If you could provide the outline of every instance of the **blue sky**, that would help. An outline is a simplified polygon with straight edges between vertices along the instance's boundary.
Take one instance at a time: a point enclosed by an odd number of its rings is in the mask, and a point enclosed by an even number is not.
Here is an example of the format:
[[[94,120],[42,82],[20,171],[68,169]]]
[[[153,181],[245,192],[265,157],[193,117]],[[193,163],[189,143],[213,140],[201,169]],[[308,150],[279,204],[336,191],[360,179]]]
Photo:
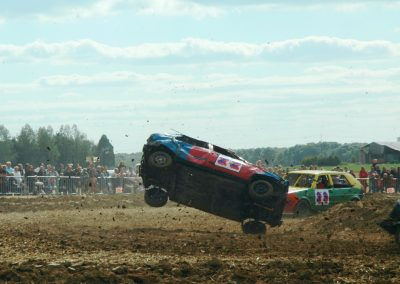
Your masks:
[[[51,125],[57,130],[61,124],[75,124],[93,140],[97,141],[103,133],[110,137],[117,152],[139,152],[148,135],[154,132],[168,132],[172,129],[230,148],[274,146],[289,146],[302,143],[324,141],[352,142],[356,141],[395,140],[400,133],[400,0],[369,1],[275,0],[188,1],[176,0],[88,0],[81,1],[24,0],[2,0],[0,4],[0,108],[1,122],[15,135],[26,122],[35,127]]]

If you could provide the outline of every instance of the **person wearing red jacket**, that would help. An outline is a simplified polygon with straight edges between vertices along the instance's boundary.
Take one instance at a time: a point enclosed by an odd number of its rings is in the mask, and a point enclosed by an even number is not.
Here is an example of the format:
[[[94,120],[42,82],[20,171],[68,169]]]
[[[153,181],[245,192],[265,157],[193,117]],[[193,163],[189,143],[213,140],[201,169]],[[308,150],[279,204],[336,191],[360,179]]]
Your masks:
[[[366,192],[367,186],[367,182],[366,178],[368,178],[368,176],[369,176],[367,171],[366,171],[364,167],[361,167],[361,169],[359,173],[359,178],[361,178],[360,183],[362,184],[364,192]]]

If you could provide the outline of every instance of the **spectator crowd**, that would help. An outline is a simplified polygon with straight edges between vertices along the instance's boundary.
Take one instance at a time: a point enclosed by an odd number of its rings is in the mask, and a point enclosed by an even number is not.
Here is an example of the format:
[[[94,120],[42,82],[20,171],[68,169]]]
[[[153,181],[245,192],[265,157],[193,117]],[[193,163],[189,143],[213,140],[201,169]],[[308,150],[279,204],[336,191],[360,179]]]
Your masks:
[[[399,183],[400,175],[400,168],[391,167],[390,170],[383,166],[381,170],[378,164],[372,164],[369,172],[367,172],[365,168],[361,168],[360,173],[359,171],[359,176],[364,187],[366,187],[366,182],[368,179],[368,186],[369,192],[385,192],[394,193],[392,192],[400,193],[400,181]]]
[[[65,194],[88,193],[108,193],[125,192],[132,188],[133,179],[137,176],[132,167],[127,167],[122,163],[112,170],[108,170],[107,166],[96,166],[92,163],[89,163],[88,167],[84,169],[81,165],[66,164],[68,165],[60,164],[57,168],[50,164],[46,165],[43,163],[36,167],[30,164],[18,164],[13,166],[11,162],[7,162],[0,166],[0,194],[8,194],[13,193],[26,194]]]
[[[7,162],[3,165],[0,165],[0,194],[40,194],[60,194],[101,193],[132,192],[134,186],[136,189],[139,185],[139,181],[135,178],[137,176],[132,167],[127,167],[122,163],[112,170],[108,170],[107,166],[100,166],[90,162],[87,169],[78,164],[59,164],[57,168],[50,164],[46,165],[43,163],[36,167],[30,164],[18,164],[13,166],[11,162]],[[335,167],[331,170],[342,172],[347,172],[359,179],[366,193],[384,192],[395,193],[400,192],[400,168],[391,167],[390,169],[384,167],[380,168],[378,164],[372,164],[369,171],[362,167],[358,174],[346,167]],[[301,166],[297,168],[278,166],[268,167],[260,160],[256,162],[256,166],[266,171],[274,173],[285,178],[290,170],[323,170],[325,169],[317,166]]]

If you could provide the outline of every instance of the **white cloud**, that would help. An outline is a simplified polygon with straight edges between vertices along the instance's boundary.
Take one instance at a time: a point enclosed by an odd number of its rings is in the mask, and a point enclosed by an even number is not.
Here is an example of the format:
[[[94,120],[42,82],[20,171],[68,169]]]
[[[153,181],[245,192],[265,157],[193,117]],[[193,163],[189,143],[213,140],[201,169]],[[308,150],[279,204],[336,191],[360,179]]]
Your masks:
[[[177,42],[161,43],[148,43],[124,47],[117,47],[104,44],[91,40],[81,40],[52,43],[37,41],[23,45],[0,44],[0,59],[11,61],[44,61],[49,60],[53,62],[63,63],[74,62],[78,63],[89,62],[101,62],[101,60],[118,60],[127,62],[141,60],[151,62],[155,60],[170,60],[174,63],[192,63],[198,61],[228,61],[234,59],[243,60],[288,61],[300,61],[315,62],[335,60],[354,60],[387,59],[400,56],[400,44],[388,41],[381,40],[365,41],[332,37],[311,36],[304,38],[257,44],[242,42],[225,42],[194,38],[188,38]]]
[[[0,83],[0,95],[7,95],[7,96],[15,94],[27,93],[35,91],[39,86],[37,84],[33,82],[28,82],[30,83]]]
[[[193,16],[197,18],[201,18],[209,16],[214,17],[222,15],[224,11],[220,8],[210,5],[206,6],[201,3],[194,2],[181,0],[148,0],[140,12],[144,14],[150,14],[174,16],[179,15],[189,15]]]
[[[399,116],[397,106],[400,102],[400,98],[395,95],[380,96],[380,101],[375,97],[355,98],[337,93],[328,104],[321,95],[319,98],[310,97],[288,100],[279,96],[271,97],[262,97],[262,101],[249,98],[238,103],[234,102],[227,96],[222,98],[213,96],[203,98],[193,97],[188,97],[184,99],[168,100],[161,101],[150,97],[145,100],[133,98],[122,101],[106,97],[99,97],[95,100],[89,99],[79,96],[79,100],[74,97],[64,97],[61,104],[56,100],[43,99],[34,96],[26,99],[31,109],[31,114],[40,115],[47,113],[61,117],[70,116],[88,116],[99,113],[105,123],[108,119],[135,118],[144,118],[149,116],[158,119],[169,117],[169,119],[178,119],[187,118],[205,120],[212,114],[213,118],[223,116],[227,113],[232,114],[234,118],[255,117],[251,115],[253,110],[261,111],[280,116],[284,110],[290,108],[291,116],[297,115],[314,119],[318,116],[312,114],[323,115],[332,111],[332,107],[336,106],[341,108],[335,110],[336,116],[340,113],[357,114],[362,113],[368,117],[368,109],[375,109],[383,114]],[[25,106],[18,100],[8,99],[8,106],[0,105],[0,111],[6,115],[11,114],[17,116],[21,115],[20,111],[24,110]],[[58,109],[64,115],[58,115]],[[202,116],[193,116],[193,112]]]
[[[171,16],[188,16],[196,18],[215,17],[234,11],[259,10],[316,9],[320,9],[324,7],[333,7],[336,11],[345,12],[352,12],[357,11],[361,8],[377,1],[371,0],[354,0],[350,2],[346,0],[334,0],[329,2],[318,0],[248,0],[211,1],[209,0],[88,0],[74,1],[60,0],[56,1],[48,0],[33,0],[28,3],[24,0],[6,0],[0,2],[0,17],[14,19],[19,17],[23,18],[32,17],[47,21],[54,21],[58,22],[83,18],[112,16],[124,13]],[[381,0],[378,4],[391,9],[400,7],[400,0]]]
[[[392,68],[384,69],[346,68],[338,66],[321,66],[307,69],[296,75],[246,76],[229,73],[217,73],[201,75],[182,75],[162,73],[146,74],[124,71],[86,75],[77,74],[45,76],[31,82],[18,84],[0,84],[0,94],[46,93],[46,92],[62,94],[66,92],[76,94],[95,94],[100,97],[104,94],[113,93],[120,93],[143,94],[142,102],[146,105],[151,96],[161,103],[170,102],[175,104],[181,101],[195,105],[204,101],[255,100],[278,97],[291,101],[299,95],[319,98],[326,95],[351,94],[400,94],[400,68]],[[109,91],[113,87],[116,91]]]
[[[19,0],[0,2],[0,16],[13,18],[20,17],[32,17],[47,21],[55,21],[57,22],[82,18],[99,17],[110,16],[117,15],[124,12],[130,13],[154,15],[177,16],[189,16],[197,18],[209,17],[215,17],[220,15],[224,12],[221,8],[210,5],[205,5],[196,2],[183,0],[100,0],[68,1],[49,1],[51,0],[31,1],[27,4],[25,1]]]
[[[81,75],[77,74],[67,75],[56,75],[43,77],[35,81],[34,84],[43,87],[52,87],[75,86],[95,86],[116,84],[117,85],[125,84],[146,85],[153,86],[157,84],[157,82],[162,82],[166,84],[171,84],[189,80],[188,76],[161,73],[149,75],[136,73],[127,71],[121,71],[119,72],[103,73],[92,75]]]
[[[274,5],[297,6],[320,5],[328,5],[328,1],[320,0],[221,0],[217,1],[211,0],[191,0],[191,2],[200,3],[205,5],[226,6],[235,6],[256,5],[254,6],[261,5]],[[329,3],[334,4],[353,4],[374,3],[379,2],[379,4],[396,4],[400,3],[400,0],[378,0],[380,1],[374,0],[330,0]]]
[[[392,10],[395,9],[400,9],[400,1],[398,0],[393,0],[391,1],[390,0],[382,2],[385,8],[388,9]]]
[[[191,135],[197,136],[214,143],[233,148],[270,145],[283,146],[318,140],[324,134],[323,138],[335,141],[359,141],[372,140],[374,135],[381,137],[390,137],[392,127],[396,127],[399,116],[398,107],[400,100],[399,95],[371,96],[359,98],[339,93],[334,96],[322,96],[316,97],[300,96],[296,101],[294,95],[291,100],[274,95],[275,99],[261,97],[262,101],[249,98],[238,103],[232,101],[230,96],[203,98],[189,96],[174,100],[160,100],[150,97],[145,99],[134,97],[123,101],[116,96],[108,97],[98,96],[95,100],[82,96],[78,99],[66,97],[62,100],[53,100],[39,96],[26,97],[24,105],[18,100],[8,99],[7,105],[0,105],[0,111],[11,121],[8,125],[15,134],[26,121],[35,127],[51,124],[56,129],[60,125],[77,123],[80,129],[97,140],[105,132],[111,137],[116,148],[121,152],[122,139],[130,140],[124,151],[139,150],[150,133],[158,131],[163,132],[175,129]],[[361,121],[372,129],[377,129],[373,134],[361,128],[343,128],[343,125],[359,125]],[[376,120],[369,110],[379,114],[380,119]],[[134,138],[126,138],[125,133]],[[21,121],[21,113],[25,114]],[[331,100],[326,102],[325,97]]]
[[[10,121],[8,127],[16,133],[24,123],[28,122],[35,127],[51,124],[56,129],[60,125],[77,123],[81,130],[97,140],[105,131],[115,142],[116,149],[127,151],[139,150],[149,134],[156,131],[162,132],[176,129],[184,133],[191,134],[224,146],[235,148],[270,145],[281,146],[318,140],[324,132],[324,138],[339,141],[349,141],[350,138],[359,141],[373,139],[371,133],[355,130],[343,130],[343,125],[358,125],[360,121],[379,132],[380,137],[388,137],[399,119],[400,87],[400,68],[375,69],[359,68],[346,68],[341,66],[329,65],[309,68],[291,75],[258,76],[242,75],[231,73],[218,73],[198,75],[187,73],[181,75],[161,73],[138,73],[130,71],[124,71],[86,75],[77,74],[45,76],[24,84],[8,84],[7,90],[15,89],[15,96],[5,92],[6,103],[0,105],[0,113]],[[380,121],[370,115],[371,111],[379,114]],[[245,138],[237,137],[237,133],[245,133]],[[5,85],[0,83],[0,90],[4,90]],[[129,145],[123,146],[125,140],[129,140]],[[126,139],[125,133],[134,138]],[[325,132],[328,124],[330,131]],[[291,131],[280,131],[287,128]],[[112,89],[104,88],[110,85]]]
[[[293,10],[320,10],[324,8],[332,9],[338,12],[356,12],[367,7],[372,4],[377,4],[378,1],[374,0],[333,0],[329,1],[315,0],[229,0],[225,1],[199,0],[191,0],[195,2],[224,9],[224,11],[245,11],[249,10],[262,11],[269,11],[278,10],[282,11]],[[400,0],[382,0],[378,2],[380,7],[391,9],[400,7]]]
[[[345,3],[341,4],[338,4],[336,5],[336,9],[338,12],[342,12],[351,13],[360,11],[366,8],[366,3]]]

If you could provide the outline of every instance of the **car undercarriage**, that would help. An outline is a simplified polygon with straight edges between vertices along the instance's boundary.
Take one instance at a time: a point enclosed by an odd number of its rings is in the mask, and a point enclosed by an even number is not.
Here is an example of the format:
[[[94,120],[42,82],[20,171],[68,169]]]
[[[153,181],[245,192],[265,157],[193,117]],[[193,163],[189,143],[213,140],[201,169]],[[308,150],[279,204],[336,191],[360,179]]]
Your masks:
[[[252,199],[248,192],[249,182],[227,175],[222,174],[203,167],[196,166],[178,158],[166,148],[162,146],[145,145],[143,151],[143,156],[140,169],[140,175],[142,176],[144,185],[146,189],[145,194],[145,200],[148,205],[155,207],[161,207],[169,200],[207,212],[221,217],[240,222],[245,233],[265,233],[265,227],[264,222],[272,226],[277,226],[281,224],[282,213],[286,200],[286,190],[280,191],[281,194],[271,196],[267,199],[257,202]]]

